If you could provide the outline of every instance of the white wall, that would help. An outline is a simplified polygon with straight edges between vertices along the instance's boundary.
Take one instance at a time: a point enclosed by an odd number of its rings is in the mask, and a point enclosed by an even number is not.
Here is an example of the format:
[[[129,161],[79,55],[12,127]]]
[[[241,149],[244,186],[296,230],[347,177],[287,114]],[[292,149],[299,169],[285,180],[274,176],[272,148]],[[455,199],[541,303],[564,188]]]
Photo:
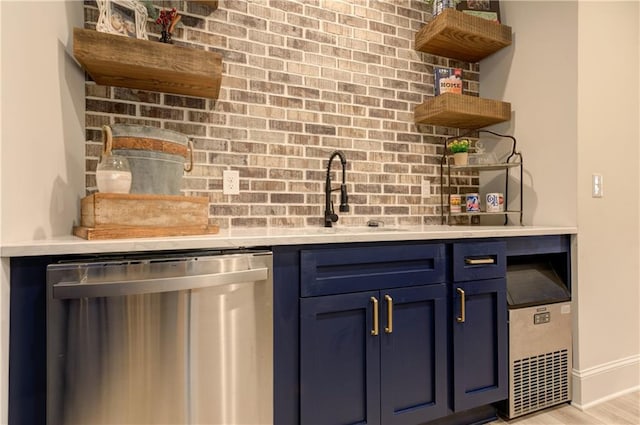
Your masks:
[[[2,153],[2,133],[0,130],[0,189],[2,186],[2,161],[3,158]],[[2,198],[0,195],[0,241],[2,241]],[[0,129],[4,128],[3,127],[2,112],[2,102],[0,102]],[[3,76],[2,72],[1,59],[0,61],[0,82],[3,82]],[[0,99],[3,99],[2,88],[3,84],[0,83]],[[3,41],[2,32],[0,29],[0,49]],[[0,24],[2,21],[2,6],[0,3]]]
[[[8,365],[9,325],[8,321],[9,311],[9,267],[7,259],[0,259],[0,423],[7,423],[8,419]],[[0,131],[0,189],[2,185],[2,132]],[[0,241],[2,241],[2,198],[0,195]],[[0,129],[3,127],[2,112],[2,102],[0,102]],[[0,82],[3,80],[1,61],[0,62]],[[2,4],[0,4],[0,26],[2,21]],[[0,99],[3,99],[2,84],[0,83]],[[0,47],[2,46],[3,36],[0,29]]]
[[[576,393],[579,403],[585,406],[619,392],[640,388],[640,378],[639,251],[639,232],[640,218],[635,197],[639,193],[640,180],[638,161],[640,138],[638,120],[640,115],[638,34],[639,18],[639,2],[584,1],[579,3],[578,88],[578,236],[576,301],[579,317],[577,332]],[[595,172],[604,175],[604,198],[591,198],[591,177]]]
[[[576,158],[577,130],[576,123],[577,107],[576,103],[577,91],[576,73],[577,47],[577,2],[501,1],[501,16],[504,23],[512,28],[512,45],[494,54],[480,63],[480,96],[511,102],[512,118],[509,122],[492,127],[498,132],[513,135],[517,140],[518,150],[523,154],[524,182],[524,224],[576,226]]]
[[[79,215],[79,201],[84,192],[84,73],[72,58],[72,27],[83,27],[83,3],[79,1],[16,1],[0,0],[0,235],[1,243],[24,240],[41,239],[70,234],[73,222]],[[8,423],[9,270],[9,260],[2,257],[0,266],[0,423]]]
[[[73,222],[79,215],[79,201],[84,192],[84,73],[72,57],[72,27],[83,26],[83,3],[79,1],[3,1],[0,30],[2,34],[1,59],[2,72],[1,101],[2,118],[0,155],[2,159],[0,195],[2,208],[0,223],[2,242],[39,239],[71,234]]]
[[[578,2],[522,1],[501,1],[502,21],[513,28],[513,45],[481,62],[480,77],[481,96],[512,102],[513,119],[494,128],[514,135],[524,156],[525,180],[525,223],[537,225],[577,225],[579,230],[574,246],[575,265],[573,286],[574,326],[574,405],[586,406],[640,386],[639,246],[640,219],[637,199],[632,198],[640,191],[638,161],[640,140],[639,125],[639,98],[638,2],[582,1]],[[591,176],[594,172],[604,174],[605,196],[599,199],[591,198]]]

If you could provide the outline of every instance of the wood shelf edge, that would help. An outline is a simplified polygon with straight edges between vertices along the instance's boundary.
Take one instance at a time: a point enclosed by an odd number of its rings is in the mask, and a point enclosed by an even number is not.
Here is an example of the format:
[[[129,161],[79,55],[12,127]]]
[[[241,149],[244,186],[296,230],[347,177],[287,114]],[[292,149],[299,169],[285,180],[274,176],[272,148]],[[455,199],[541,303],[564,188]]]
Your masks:
[[[73,52],[76,59],[93,79],[98,84],[217,99],[222,79],[222,56],[218,53],[209,51],[115,35],[76,27],[74,31],[74,41]]]
[[[475,129],[510,120],[511,108],[511,103],[459,94],[446,93],[441,95],[432,97],[421,104],[417,105],[414,111],[414,120],[416,124],[426,124],[467,129]]]
[[[470,62],[476,62],[511,44],[512,40],[512,28],[502,24],[492,22],[485,19],[463,13],[454,9],[446,9],[423,26],[415,35],[415,50],[423,52]]]

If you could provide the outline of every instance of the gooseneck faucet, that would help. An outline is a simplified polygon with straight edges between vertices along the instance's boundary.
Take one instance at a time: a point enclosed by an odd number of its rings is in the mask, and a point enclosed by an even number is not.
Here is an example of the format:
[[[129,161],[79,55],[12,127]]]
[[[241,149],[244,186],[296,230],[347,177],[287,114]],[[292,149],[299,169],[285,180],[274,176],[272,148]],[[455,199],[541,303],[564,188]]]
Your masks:
[[[333,203],[330,192],[338,190],[338,189],[331,189],[331,168],[333,159],[337,156],[339,157],[342,165],[342,182],[339,189],[341,192],[339,212],[349,212],[348,198],[346,186],[346,166],[347,162],[344,153],[340,151],[334,151],[330,156],[327,167],[325,187],[325,200],[324,223],[324,227],[332,227],[332,223],[337,222],[338,220],[338,215],[334,213]]]

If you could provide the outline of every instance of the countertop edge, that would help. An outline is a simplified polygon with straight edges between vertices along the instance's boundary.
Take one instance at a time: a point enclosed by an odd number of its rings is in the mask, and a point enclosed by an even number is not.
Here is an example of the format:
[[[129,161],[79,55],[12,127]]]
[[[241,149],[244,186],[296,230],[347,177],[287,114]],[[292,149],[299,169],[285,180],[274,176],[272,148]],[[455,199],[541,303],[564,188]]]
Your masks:
[[[219,234],[199,236],[98,240],[89,241],[71,235],[57,238],[10,243],[3,243],[0,247],[0,256],[5,258],[10,257],[111,253],[122,252],[132,253],[137,252],[200,249],[227,249],[272,246],[344,243],[405,241],[436,240],[471,238],[534,236],[566,234],[577,234],[577,227],[565,226],[507,226],[503,227],[491,226],[451,226],[425,225],[398,229],[342,228],[290,228],[256,229],[252,228],[222,229]]]

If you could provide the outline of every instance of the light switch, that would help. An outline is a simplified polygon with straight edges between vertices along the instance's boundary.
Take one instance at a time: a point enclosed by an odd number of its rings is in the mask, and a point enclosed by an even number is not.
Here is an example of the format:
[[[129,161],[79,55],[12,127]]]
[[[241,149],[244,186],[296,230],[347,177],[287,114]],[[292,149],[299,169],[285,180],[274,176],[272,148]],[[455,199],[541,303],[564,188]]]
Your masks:
[[[592,177],[592,197],[597,198],[603,197],[603,176],[600,174],[593,174]]]

